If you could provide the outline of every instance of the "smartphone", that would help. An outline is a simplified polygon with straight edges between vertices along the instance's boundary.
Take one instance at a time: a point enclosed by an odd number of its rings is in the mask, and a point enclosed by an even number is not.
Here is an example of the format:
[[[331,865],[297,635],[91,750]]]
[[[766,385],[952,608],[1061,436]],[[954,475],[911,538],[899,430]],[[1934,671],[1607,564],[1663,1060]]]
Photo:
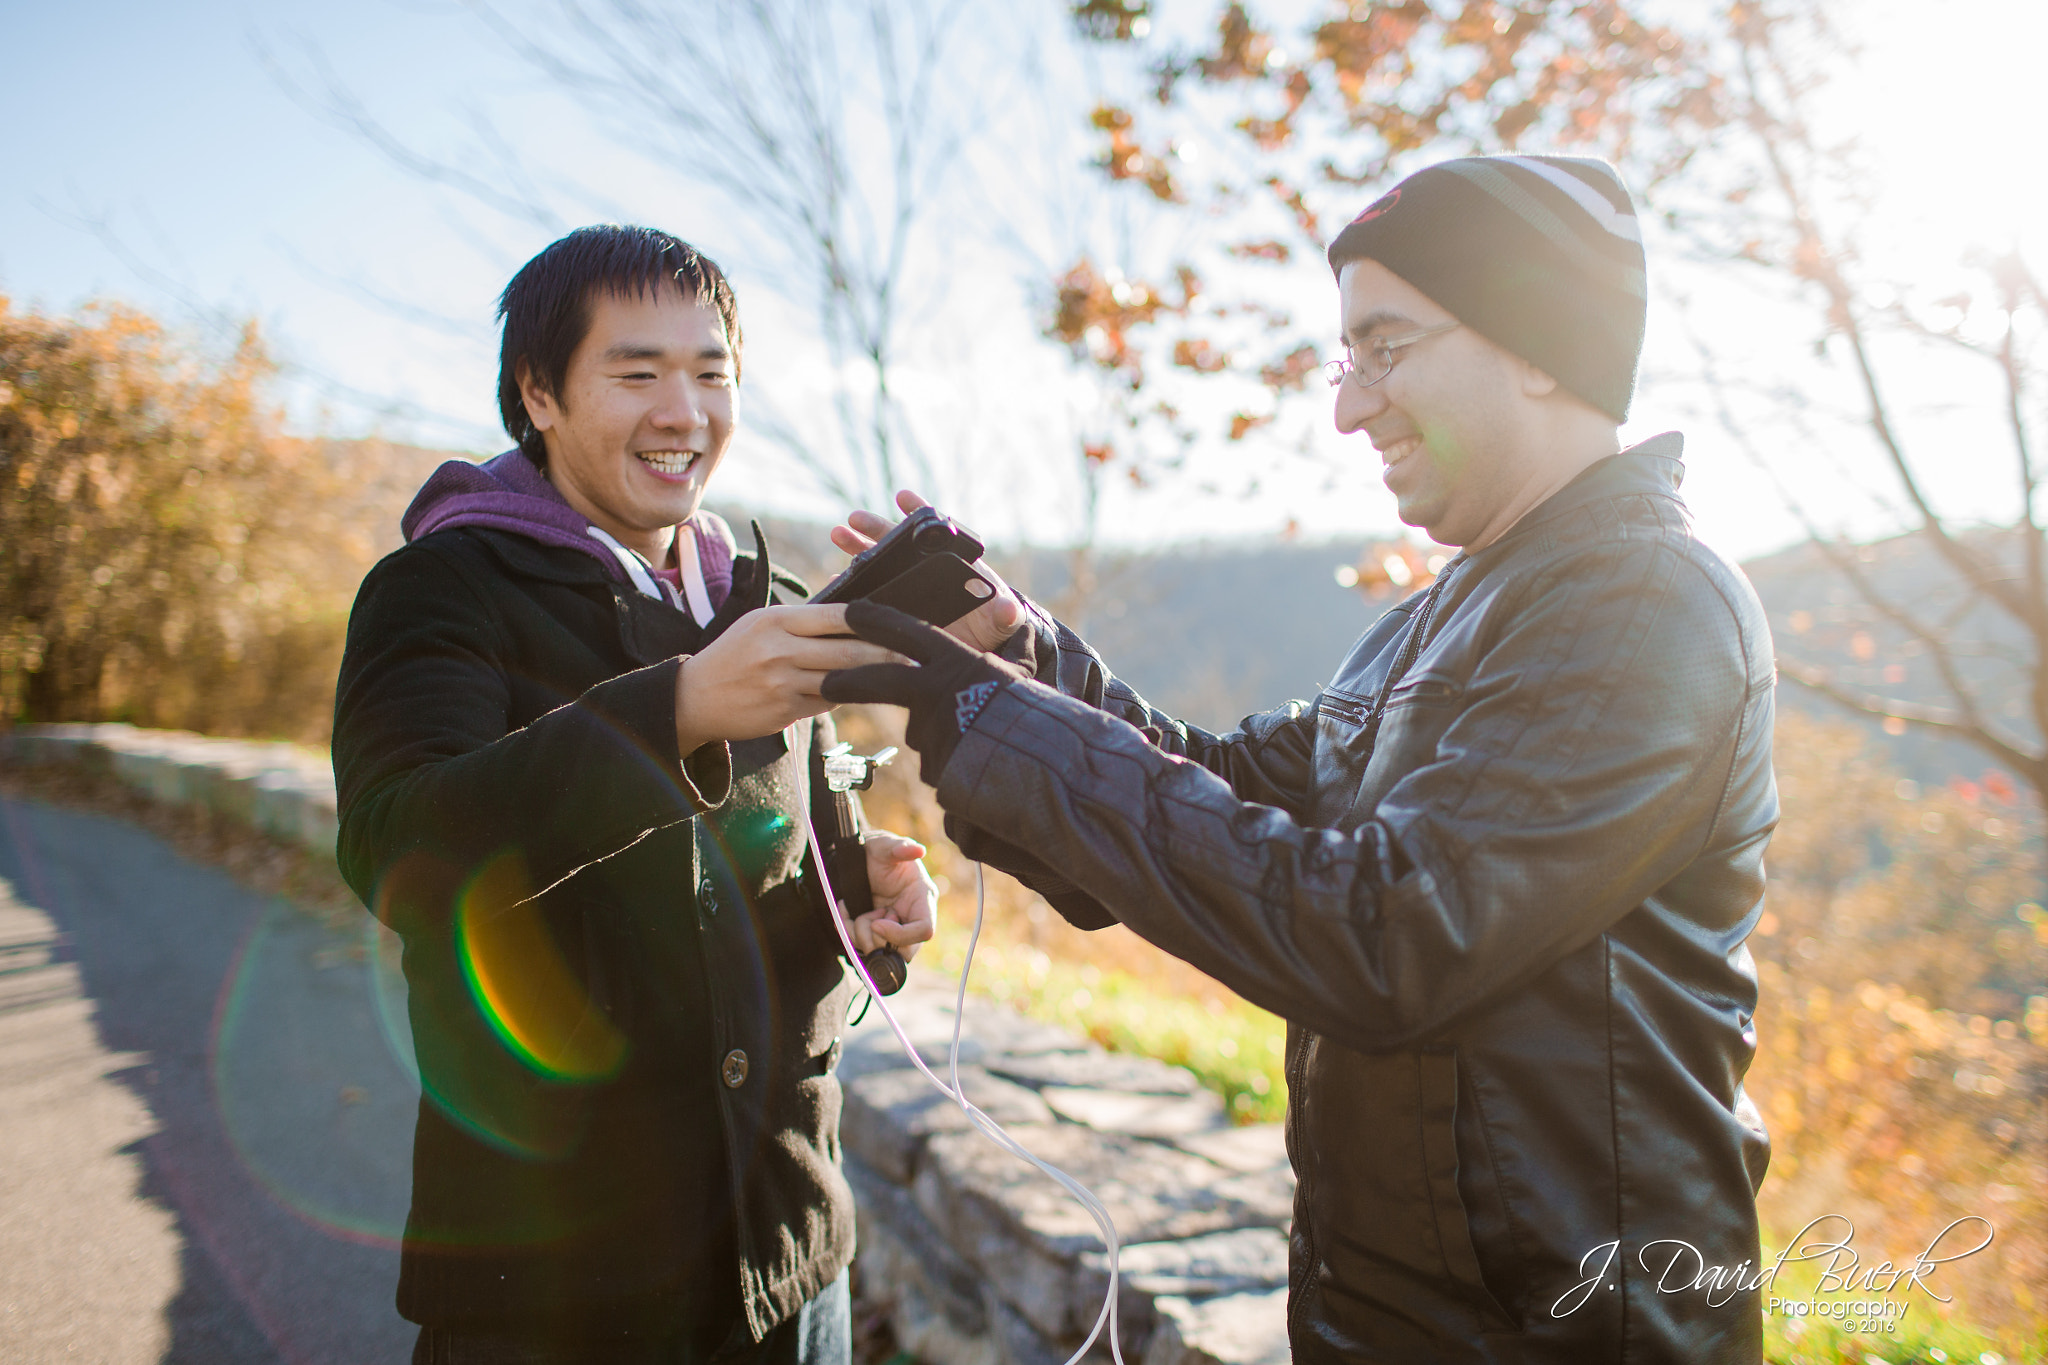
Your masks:
[[[928,507],[910,514],[809,600],[816,605],[866,599],[892,606],[935,626],[945,627],[994,596],[995,586],[968,562],[982,554],[983,544],[973,533]]]
[[[996,592],[992,584],[971,565],[950,552],[923,557],[916,565],[867,594],[866,599],[904,611],[937,627],[945,627],[989,600]]]

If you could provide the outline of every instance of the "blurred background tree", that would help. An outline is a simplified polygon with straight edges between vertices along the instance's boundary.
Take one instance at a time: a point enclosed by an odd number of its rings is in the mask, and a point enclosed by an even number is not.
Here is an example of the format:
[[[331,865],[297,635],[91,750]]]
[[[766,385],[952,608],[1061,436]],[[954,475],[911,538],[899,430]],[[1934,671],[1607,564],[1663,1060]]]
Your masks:
[[[1749,945],[1759,964],[1758,1059],[1746,1083],[1772,1134],[1773,1159],[1760,1201],[1769,1236],[1785,1240],[1812,1218],[1835,1213],[1855,1222],[1867,1267],[1888,1256],[1900,1265],[1956,1217],[1983,1216],[1997,1231],[1991,1248],[1941,1270],[1949,1306],[1915,1295],[1918,1312],[2001,1330],[2006,1342],[2040,1341],[2048,1331],[2048,1075],[2048,916],[2038,899],[2043,856],[2036,794],[2003,777],[1924,786],[1889,767],[1865,728],[1781,712],[1775,753],[1785,817],[1770,847],[1768,910]]]
[[[1126,55],[1137,80],[1128,99],[1105,99],[1093,112],[1100,172],[1167,228],[1182,257],[1155,275],[1083,256],[1062,275],[1048,330],[1116,392],[1119,434],[1095,441],[1089,458],[1145,483],[1180,469],[1200,436],[1275,443],[1290,396],[1319,392],[1314,363],[1332,326],[1326,300],[1299,321],[1307,276],[1328,295],[1322,250],[1347,216],[1400,174],[1448,154],[1534,150],[1606,156],[1622,168],[1661,234],[1650,249],[1698,357],[1704,409],[1772,479],[1809,537],[1809,562],[1849,586],[1855,606],[1826,618],[1778,619],[1783,676],[1814,695],[1875,720],[1893,737],[1915,730],[1963,743],[2048,797],[2048,563],[2029,425],[2039,414],[2048,293],[2022,253],[1987,222],[1943,243],[1944,260],[1885,241],[1901,166],[1892,149],[1864,138],[1839,89],[1859,59],[1858,9],[1832,0],[1741,0],[1692,13],[1620,0],[1333,2],[1297,25],[1267,25],[1243,3],[1221,4],[1202,43],[1164,39],[1147,0],[1075,0],[1069,8],[1081,33]],[[1952,457],[1959,406],[1976,410],[1973,429],[2003,430],[2009,498],[1989,526],[1944,511],[1926,476]],[[1786,463],[1867,441],[1877,458],[1820,507],[1795,496]],[[1805,338],[1814,355],[1803,371],[1741,363],[1766,327]],[[1843,519],[1865,505],[1906,541],[1881,552],[1913,570],[1886,574]],[[1760,303],[1740,341],[1726,340],[1729,284],[1752,290]],[[1937,404],[1942,420],[1916,426],[1900,413]]]
[[[253,323],[226,354],[209,354],[136,312],[109,304],[64,319],[17,309],[0,301],[0,719],[53,721],[127,720],[146,725],[319,741],[325,736],[343,624],[355,585],[376,555],[396,543],[395,513],[420,462],[373,443],[331,443],[284,436],[263,387],[272,370]]]
[[[1656,6],[1576,0],[1524,3],[1472,0],[1321,4],[1300,24],[1267,24],[1245,3],[1220,4],[1200,42],[1168,36],[1147,0],[1076,0],[1069,8],[1079,32],[1117,57],[1126,79],[1088,115],[1099,142],[1095,165],[1153,230],[1129,235],[1119,260],[1083,255],[1061,273],[1047,331],[1103,380],[1116,414],[1090,456],[1141,484],[1179,477],[1203,440],[1286,445],[1298,427],[1282,418],[1326,421],[1318,359],[1334,351],[1335,322],[1323,249],[1348,218],[1405,172],[1443,156],[1522,149],[1609,156],[1640,189],[1675,175],[1722,119],[1719,78],[1691,35],[1643,17]]]
[[[998,463],[1015,470],[1043,452],[992,449],[1016,434],[961,410],[945,390],[972,384],[974,335],[937,337],[959,325],[949,306],[1038,275],[1033,238],[1059,233],[1060,179],[1075,180],[1045,144],[1070,138],[1047,68],[1065,55],[1041,50],[1035,17],[990,0],[852,0],[823,7],[803,0],[550,0],[521,6],[466,5],[483,37],[584,118],[651,182],[683,188],[694,211],[677,227],[736,274],[761,277],[804,315],[799,385],[786,391],[763,386],[752,369],[746,423],[835,505],[885,506],[895,488],[913,486],[953,504]],[[629,220],[608,187],[547,172],[482,112],[471,111],[469,139],[453,149],[386,126],[367,97],[335,74],[317,46],[265,45],[274,75],[303,106],[375,147],[405,173],[450,189],[470,211],[553,236],[589,220]],[[1065,517],[1049,533],[1085,537],[1089,527]],[[750,314],[766,301],[746,290]]]
[[[1774,419],[1829,445],[1831,424],[1856,429],[1876,454],[1883,480],[1849,484],[1844,501],[1872,499],[1903,536],[1875,551],[1839,526],[1842,508],[1810,506],[1779,486],[1807,530],[1813,558],[1852,590],[1856,608],[1827,620],[1776,621],[1781,677],[1900,736],[1912,729],[1970,746],[2034,791],[2036,812],[2048,794],[2048,556],[2031,447],[2048,337],[2048,293],[2017,245],[1988,221],[1942,243],[1943,256],[1904,253],[1883,239],[1899,163],[1889,150],[1857,135],[1828,97],[1860,56],[1851,10],[1813,0],[1732,4],[1718,40],[1729,135],[1704,151],[1694,177],[1663,196],[1676,228],[1700,259],[1746,272],[1792,309],[1826,380],[1844,391],[1834,424],[1809,386],[1746,375],[1706,340],[1698,344],[1720,422],[1761,467],[1779,472],[1807,449],[1765,449],[1759,430]],[[1988,456],[1983,473],[2009,490],[1988,522],[1945,512],[1928,476],[1955,470],[1965,423]]]

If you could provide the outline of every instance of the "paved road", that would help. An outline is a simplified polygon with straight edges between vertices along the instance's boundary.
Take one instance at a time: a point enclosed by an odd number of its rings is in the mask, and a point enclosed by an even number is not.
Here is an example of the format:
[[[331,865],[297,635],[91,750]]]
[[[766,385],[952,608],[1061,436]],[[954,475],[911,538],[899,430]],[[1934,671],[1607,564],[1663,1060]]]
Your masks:
[[[391,1308],[417,1086],[380,1006],[365,944],[179,856],[156,838],[117,821],[0,797],[0,1359],[10,1364],[169,1362],[185,1365],[399,1365],[409,1358],[412,1329]]]

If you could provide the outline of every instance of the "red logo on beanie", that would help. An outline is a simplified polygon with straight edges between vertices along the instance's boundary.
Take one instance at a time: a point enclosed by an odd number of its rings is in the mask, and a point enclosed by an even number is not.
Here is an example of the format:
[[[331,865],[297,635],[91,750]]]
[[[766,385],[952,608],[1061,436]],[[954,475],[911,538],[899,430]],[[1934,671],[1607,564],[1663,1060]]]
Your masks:
[[[1353,224],[1362,224],[1378,218],[1391,210],[1401,199],[1401,190],[1397,188],[1374,202],[1353,220]]]

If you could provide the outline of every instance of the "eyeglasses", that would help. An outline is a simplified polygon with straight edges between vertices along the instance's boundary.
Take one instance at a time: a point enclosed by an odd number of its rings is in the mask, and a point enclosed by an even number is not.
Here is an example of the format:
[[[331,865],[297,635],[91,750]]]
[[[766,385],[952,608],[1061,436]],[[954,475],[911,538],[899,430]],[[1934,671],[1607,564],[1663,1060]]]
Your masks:
[[[1356,350],[1351,342],[1345,342],[1346,359],[1325,362],[1321,368],[1329,384],[1334,387],[1342,383],[1347,375],[1353,376],[1362,387],[1368,387],[1378,383],[1388,375],[1397,362],[1400,352],[1419,342],[1455,329],[1463,324],[1456,321],[1403,336],[1391,338],[1376,337],[1366,343],[1367,363],[1361,366]]]

